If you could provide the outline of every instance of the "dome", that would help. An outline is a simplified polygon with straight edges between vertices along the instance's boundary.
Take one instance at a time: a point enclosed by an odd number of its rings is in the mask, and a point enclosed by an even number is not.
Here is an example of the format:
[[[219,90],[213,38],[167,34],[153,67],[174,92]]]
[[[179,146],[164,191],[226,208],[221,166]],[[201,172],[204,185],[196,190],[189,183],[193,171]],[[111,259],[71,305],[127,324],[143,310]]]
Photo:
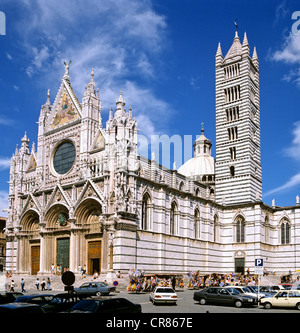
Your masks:
[[[178,172],[186,176],[187,177],[197,177],[207,175],[214,175],[214,166],[215,162],[213,157],[211,156],[198,156],[190,159],[181,166],[178,170]]]
[[[214,175],[215,171],[215,161],[211,154],[211,142],[204,135],[204,129],[202,128],[200,137],[195,141],[194,146],[194,157],[185,162],[178,170],[178,173],[180,173],[187,177],[190,177],[196,180],[205,176]]]

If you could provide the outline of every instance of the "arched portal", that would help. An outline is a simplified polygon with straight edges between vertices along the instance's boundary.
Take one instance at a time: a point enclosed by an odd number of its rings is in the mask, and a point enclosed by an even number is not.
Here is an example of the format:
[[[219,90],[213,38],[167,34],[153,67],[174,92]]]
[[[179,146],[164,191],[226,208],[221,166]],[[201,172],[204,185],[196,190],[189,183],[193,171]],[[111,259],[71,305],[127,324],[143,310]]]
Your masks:
[[[76,220],[76,224],[82,228],[85,232],[76,236],[77,238],[76,244],[78,244],[75,251],[78,253],[77,260],[77,266],[85,266],[88,274],[100,273],[103,266],[103,236],[102,223],[100,223],[100,218],[102,214],[102,207],[100,203],[97,199],[93,198],[88,198],[80,203],[75,212]]]
[[[44,265],[43,269],[46,271],[50,270],[52,265],[58,268],[60,272],[62,272],[70,267],[70,238],[71,234],[70,232],[69,211],[67,207],[63,204],[53,204],[47,212],[44,219],[45,223],[43,238],[44,246],[42,250],[44,252],[40,255],[44,258]]]
[[[21,229],[19,233],[19,244],[18,267],[18,271],[26,272],[33,275],[37,274],[40,270],[40,227],[39,223],[40,221],[39,214],[34,210],[30,209],[22,216],[20,221]]]

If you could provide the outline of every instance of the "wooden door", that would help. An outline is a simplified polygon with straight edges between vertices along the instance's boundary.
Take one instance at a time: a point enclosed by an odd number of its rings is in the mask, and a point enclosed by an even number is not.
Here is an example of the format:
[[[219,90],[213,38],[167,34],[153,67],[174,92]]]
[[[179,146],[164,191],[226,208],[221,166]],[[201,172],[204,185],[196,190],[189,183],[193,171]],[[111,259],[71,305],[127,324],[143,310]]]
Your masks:
[[[90,275],[94,274],[94,273],[96,270],[98,274],[100,274],[101,268],[101,241],[93,241],[88,243],[88,272],[86,272]]]
[[[32,275],[36,275],[39,272],[40,268],[40,246],[38,245],[36,246],[32,246],[31,249],[31,273]]]

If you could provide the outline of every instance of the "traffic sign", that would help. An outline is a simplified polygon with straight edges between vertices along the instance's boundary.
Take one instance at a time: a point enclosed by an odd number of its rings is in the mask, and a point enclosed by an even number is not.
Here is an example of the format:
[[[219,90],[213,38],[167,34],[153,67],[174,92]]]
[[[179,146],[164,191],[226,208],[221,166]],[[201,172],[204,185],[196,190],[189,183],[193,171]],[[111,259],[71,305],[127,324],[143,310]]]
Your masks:
[[[255,266],[258,267],[263,267],[263,259],[255,259]]]
[[[75,277],[74,273],[70,271],[67,271],[62,274],[62,281],[64,285],[69,286],[73,285],[73,284],[75,281]]]

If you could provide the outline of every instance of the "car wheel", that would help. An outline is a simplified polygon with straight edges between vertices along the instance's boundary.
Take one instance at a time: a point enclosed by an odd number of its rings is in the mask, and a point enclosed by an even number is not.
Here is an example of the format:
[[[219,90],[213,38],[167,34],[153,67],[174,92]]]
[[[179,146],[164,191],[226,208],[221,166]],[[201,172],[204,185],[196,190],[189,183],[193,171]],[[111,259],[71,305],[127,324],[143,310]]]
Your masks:
[[[297,303],[296,306],[297,309],[300,310],[300,303]]]
[[[96,296],[101,296],[103,294],[100,292],[96,292]]]
[[[271,309],[272,307],[271,303],[267,302],[265,303],[264,304],[264,308],[267,309]]]
[[[205,305],[206,303],[206,299],[205,298],[201,298],[199,301],[199,302],[201,305]]]
[[[240,308],[241,308],[243,304],[242,305],[242,301],[238,300],[235,302],[235,307]]]

